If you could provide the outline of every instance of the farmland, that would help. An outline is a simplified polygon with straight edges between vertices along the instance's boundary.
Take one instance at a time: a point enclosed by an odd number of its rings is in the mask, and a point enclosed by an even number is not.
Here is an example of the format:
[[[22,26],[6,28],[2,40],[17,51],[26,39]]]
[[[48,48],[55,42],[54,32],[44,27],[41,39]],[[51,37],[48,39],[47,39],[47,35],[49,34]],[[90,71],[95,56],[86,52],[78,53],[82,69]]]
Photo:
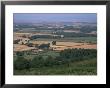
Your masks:
[[[60,26],[57,22],[58,27],[57,27],[53,25],[57,23],[45,23],[38,25],[40,24],[32,25],[34,24],[28,25],[30,24],[24,24],[26,25],[20,24],[14,25],[14,32],[13,36],[14,38],[13,43],[14,43],[13,47],[14,55],[14,75],[97,75],[97,37],[96,30],[97,32],[96,24],[90,23],[83,23],[76,27],[65,25],[62,26],[63,22]]]
[[[56,45],[52,45],[49,47],[55,48],[57,50],[62,50],[70,48],[82,48],[89,49],[87,48],[92,49],[92,48],[95,49],[97,48],[96,42],[97,44],[96,39],[97,41],[96,37],[80,37],[70,38],[72,37],[68,38],[56,39],[51,38],[53,39],[49,38],[48,39],[46,38],[39,38],[32,40],[30,40],[31,43],[36,44],[42,44],[46,43],[44,44],[51,43],[53,42],[51,41],[56,41]],[[29,50],[33,49],[35,47],[29,47],[25,45],[22,45],[16,44],[15,43],[14,48],[15,46],[14,51],[18,51]],[[28,35],[28,36],[33,34],[25,33],[14,33],[14,37],[19,37],[24,38],[20,36],[27,35]]]

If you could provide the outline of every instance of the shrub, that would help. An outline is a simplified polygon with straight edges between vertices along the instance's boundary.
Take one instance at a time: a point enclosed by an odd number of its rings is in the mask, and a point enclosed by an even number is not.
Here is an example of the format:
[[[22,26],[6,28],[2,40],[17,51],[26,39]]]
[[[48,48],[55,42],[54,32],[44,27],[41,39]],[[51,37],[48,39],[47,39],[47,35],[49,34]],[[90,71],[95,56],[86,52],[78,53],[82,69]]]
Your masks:
[[[37,56],[33,58],[30,63],[31,63],[31,67],[34,68],[38,68],[43,66],[44,60],[42,57],[43,56]]]
[[[24,52],[17,51],[16,54],[18,56],[23,56],[24,54]]]
[[[18,56],[16,60],[14,62],[14,69],[20,70],[25,69],[29,69],[30,68],[30,64],[29,60],[26,59],[22,56]]]

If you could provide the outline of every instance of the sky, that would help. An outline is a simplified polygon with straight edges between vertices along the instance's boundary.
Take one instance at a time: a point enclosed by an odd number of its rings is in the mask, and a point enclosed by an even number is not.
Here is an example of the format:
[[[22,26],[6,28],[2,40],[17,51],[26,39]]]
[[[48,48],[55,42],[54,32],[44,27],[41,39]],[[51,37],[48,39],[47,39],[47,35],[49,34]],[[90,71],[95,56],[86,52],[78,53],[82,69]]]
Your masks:
[[[31,23],[46,22],[97,22],[97,14],[95,13],[14,13],[13,16],[14,23]]]

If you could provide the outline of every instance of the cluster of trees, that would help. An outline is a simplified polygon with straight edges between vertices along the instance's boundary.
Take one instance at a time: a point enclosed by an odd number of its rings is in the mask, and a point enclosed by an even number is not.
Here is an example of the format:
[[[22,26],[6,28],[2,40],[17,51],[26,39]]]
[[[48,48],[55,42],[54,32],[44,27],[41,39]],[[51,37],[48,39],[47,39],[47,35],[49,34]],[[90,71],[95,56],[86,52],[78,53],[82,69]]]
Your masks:
[[[94,26],[90,27],[92,26],[84,26],[79,30],[84,33],[89,33],[93,31],[97,31],[97,27],[96,26],[92,27]]]
[[[95,49],[79,49],[75,48],[77,49],[66,49],[60,52],[60,56],[65,59],[73,59],[76,58],[74,59],[87,58],[95,58],[97,55],[97,50]]]
[[[28,43],[26,44],[28,47],[32,47],[35,46],[36,48],[43,49],[49,49],[50,45],[50,43],[44,44],[39,44],[41,45],[35,44],[35,45],[32,43]],[[52,41],[52,45],[56,45],[56,41]]]
[[[50,43],[46,44],[42,44],[37,47],[40,49],[49,49],[50,45]]]
[[[18,56],[24,56],[24,51],[17,51],[16,54]]]
[[[52,36],[48,35],[34,35],[28,38],[31,40],[33,40],[39,38],[52,38]]]
[[[49,49],[50,45],[50,43],[46,44],[39,44],[41,45],[35,44],[35,45],[32,43],[27,43],[26,45],[29,47],[33,47],[34,45],[35,48],[44,49]]]
[[[14,60],[14,69],[20,70],[25,69],[29,69],[30,67],[30,61],[26,59],[22,56],[17,56],[17,58],[18,59]]]
[[[52,45],[56,45],[56,41],[52,41]]]
[[[79,33],[67,32],[56,32],[56,35],[59,35],[57,36],[45,35],[34,35],[29,38],[31,40],[33,40],[39,38],[52,38],[50,39],[54,38],[58,39],[61,38],[61,34],[62,35],[66,37],[96,37],[98,35],[92,34],[88,34],[81,32],[83,33]],[[90,31],[89,29],[88,31]],[[84,30],[85,30],[85,29],[84,28]]]
[[[32,43],[27,43],[26,45],[29,47],[33,47],[34,44]]]
[[[95,49],[68,49],[61,51],[59,56],[58,56],[54,58],[51,56],[46,57],[48,58],[43,58],[43,56],[35,56],[33,59],[29,60],[25,58],[24,59],[24,54],[21,52],[17,53],[17,59],[14,60],[14,69],[20,70],[25,69],[35,68],[46,67],[50,67],[58,65],[62,65],[67,64],[70,62],[79,60],[88,59],[96,58],[97,56],[97,50]]]
[[[28,38],[31,40],[33,40],[39,38],[61,38],[61,35],[56,36],[52,35],[54,36],[48,35],[34,35]]]
[[[15,40],[13,42],[14,44],[18,44],[20,41],[20,39]]]
[[[66,37],[96,37],[97,35],[92,34],[80,33],[67,32],[58,32],[55,34],[60,35],[64,35]]]

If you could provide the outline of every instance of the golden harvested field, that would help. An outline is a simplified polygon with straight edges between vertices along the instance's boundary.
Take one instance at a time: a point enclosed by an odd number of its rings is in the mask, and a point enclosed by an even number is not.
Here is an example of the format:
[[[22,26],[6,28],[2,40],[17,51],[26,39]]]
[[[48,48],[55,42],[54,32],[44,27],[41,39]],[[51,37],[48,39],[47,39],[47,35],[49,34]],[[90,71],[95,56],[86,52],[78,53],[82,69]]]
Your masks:
[[[37,40],[33,41],[30,41],[31,43],[40,45],[41,44],[45,44],[50,43],[50,47],[54,49],[52,50],[62,50],[70,48],[70,49],[73,48],[78,48],[91,49],[96,49],[97,48],[97,44],[85,43],[77,43],[72,41],[68,41],[68,43],[65,39],[65,41],[58,41],[57,40],[56,45],[52,45],[52,41],[50,40],[51,41],[41,40]],[[34,47],[29,47],[25,45],[15,44],[14,45],[14,51],[24,51],[34,49]],[[16,39],[20,37],[20,38],[24,38],[20,36],[24,35],[28,35],[29,36],[33,34],[31,33],[14,33],[14,38]],[[41,34],[39,33],[34,33],[37,34]]]
[[[19,37],[25,35],[31,35],[33,33],[20,33],[14,32],[14,37]]]
[[[33,47],[29,47],[25,45],[15,44],[14,45],[14,51],[25,51],[30,50],[35,48]]]
[[[49,46],[53,48],[53,50],[62,50],[70,48],[70,49],[73,48],[78,48],[91,49],[96,49],[97,47],[97,45],[96,44],[82,43],[68,42],[57,42],[56,45],[52,45],[51,42],[53,41],[35,41],[31,42],[34,44],[38,44],[38,45],[42,44],[46,43],[44,44],[50,43],[51,45]],[[15,44],[14,45],[14,51],[24,51],[34,49],[34,47],[29,47],[25,45]]]
[[[43,44],[52,43],[52,41],[40,41],[36,40],[38,41],[31,41],[31,43],[36,44]]]
[[[54,48],[54,50],[62,50],[70,48],[78,48],[91,49],[96,49],[97,47],[97,45],[95,44],[86,43],[82,43],[68,42],[56,42],[56,45],[52,45],[50,46]],[[31,43],[37,44],[41,44],[50,43],[51,45],[52,41],[34,41]]]

